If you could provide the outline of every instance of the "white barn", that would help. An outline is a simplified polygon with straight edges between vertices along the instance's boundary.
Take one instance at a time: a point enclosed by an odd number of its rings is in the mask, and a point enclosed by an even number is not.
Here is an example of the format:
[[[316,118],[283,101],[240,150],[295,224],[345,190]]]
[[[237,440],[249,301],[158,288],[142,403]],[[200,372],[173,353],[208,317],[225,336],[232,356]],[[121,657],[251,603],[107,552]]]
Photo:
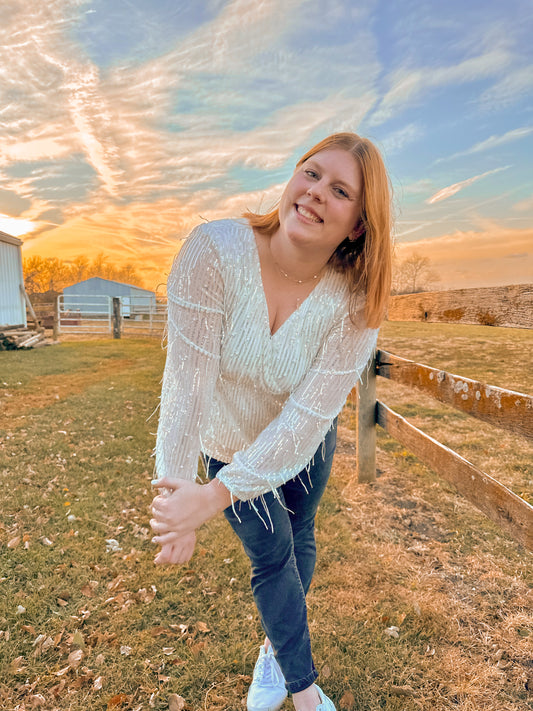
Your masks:
[[[89,314],[97,312],[101,309],[102,297],[120,297],[122,304],[122,312],[123,316],[129,317],[134,315],[148,313],[156,307],[156,296],[154,292],[136,286],[98,277],[93,277],[64,288],[63,293],[64,308]]]
[[[26,304],[24,290],[21,247],[23,242],[19,239],[0,231],[0,326],[27,326],[26,313]]]

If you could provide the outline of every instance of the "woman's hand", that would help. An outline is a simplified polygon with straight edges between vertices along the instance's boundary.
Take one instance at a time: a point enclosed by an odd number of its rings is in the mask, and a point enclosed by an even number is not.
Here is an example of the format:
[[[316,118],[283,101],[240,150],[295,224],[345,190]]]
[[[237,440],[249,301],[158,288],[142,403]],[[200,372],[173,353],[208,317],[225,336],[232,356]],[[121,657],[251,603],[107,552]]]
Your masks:
[[[165,494],[158,494],[154,499],[151,506],[153,517],[150,524],[155,534],[153,542],[162,546],[169,545],[177,545],[179,540],[195,531],[198,527],[231,504],[231,494],[217,479],[203,486],[187,480],[164,478],[154,483],[155,488],[167,490]]]
[[[196,535],[194,532],[178,539],[174,544],[170,543],[163,545],[161,549],[155,557],[154,562],[159,565],[162,564],[183,564],[188,562],[191,558],[193,554],[196,542]]]

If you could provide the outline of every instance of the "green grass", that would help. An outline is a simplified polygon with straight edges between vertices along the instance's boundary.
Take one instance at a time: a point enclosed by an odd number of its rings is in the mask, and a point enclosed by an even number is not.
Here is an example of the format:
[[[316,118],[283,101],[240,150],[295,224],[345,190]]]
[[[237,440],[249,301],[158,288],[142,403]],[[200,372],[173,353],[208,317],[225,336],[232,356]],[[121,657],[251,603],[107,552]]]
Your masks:
[[[187,701],[186,709],[241,709],[262,634],[248,586],[249,567],[237,541],[221,517],[202,527],[195,556],[187,567],[155,567],[148,523],[156,418],[149,419],[157,405],[164,355],[157,340],[64,342],[60,346],[0,354],[0,481],[3,490],[0,525],[0,707],[4,709],[167,709],[169,693],[177,693]],[[380,439],[380,476],[373,485],[352,484],[353,459],[340,453],[318,519],[319,563],[309,598],[309,618],[322,685],[341,709],[412,711],[422,708],[503,711],[533,707],[524,682],[530,669],[531,617],[527,612],[533,583],[530,557],[392,439]],[[488,371],[466,373],[458,355],[474,335],[485,356],[494,347],[493,368],[497,352],[528,347],[528,332],[455,326],[453,333],[438,325],[387,324],[381,337],[392,352],[482,379]],[[402,394],[395,396],[410,417],[423,419],[436,427],[465,428],[464,415],[456,422],[429,400],[418,407]],[[494,457],[517,487],[525,486],[531,474],[511,472],[508,450],[496,450]],[[527,377],[509,360],[509,387],[527,386]],[[476,451],[483,439],[476,422],[463,443]],[[121,550],[108,552],[106,541],[115,538]],[[397,639],[384,633],[392,625],[401,630]],[[346,409],[342,427],[349,428],[352,416]],[[71,655],[80,649],[83,655],[79,665]]]

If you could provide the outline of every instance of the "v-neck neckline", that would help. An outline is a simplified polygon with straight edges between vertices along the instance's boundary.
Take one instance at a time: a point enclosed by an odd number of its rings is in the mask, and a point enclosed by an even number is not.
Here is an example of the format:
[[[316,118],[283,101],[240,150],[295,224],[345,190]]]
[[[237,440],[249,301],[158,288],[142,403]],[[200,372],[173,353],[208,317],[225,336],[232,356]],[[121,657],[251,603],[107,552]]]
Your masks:
[[[270,317],[265,289],[263,280],[259,250],[255,234],[253,228],[249,226],[251,237],[253,244],[253,259],[260,290],[264,316],[267,331],[271,340],[274,339],[279,332],[284,329],[285,325],[295,317],[303,308],[307,303],[317,292],[328,278],[331,271],[327,264],[323,275],[305,298],[297,306],[273,333],[270,326]]]

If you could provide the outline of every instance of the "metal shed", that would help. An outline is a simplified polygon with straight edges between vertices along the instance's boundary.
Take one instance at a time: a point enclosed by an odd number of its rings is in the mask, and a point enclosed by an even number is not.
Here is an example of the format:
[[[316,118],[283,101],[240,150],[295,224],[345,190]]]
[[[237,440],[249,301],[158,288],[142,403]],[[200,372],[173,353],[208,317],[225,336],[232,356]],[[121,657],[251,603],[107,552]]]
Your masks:
[[[138,315],[150,313],[156,307],[156,296],[154,292],[132,285],[98,277],[94,277],[64,288],[63,293],[63,300],[64,308],[69,310],[87,314],[93,314],[102,310],[102,306],[107,297],[117,297],[121,299],[123,317],[131,317]]]
[[[19,239],[0,231],[0,326],[27,326],[22,261],[21,247],[23,242]]]

